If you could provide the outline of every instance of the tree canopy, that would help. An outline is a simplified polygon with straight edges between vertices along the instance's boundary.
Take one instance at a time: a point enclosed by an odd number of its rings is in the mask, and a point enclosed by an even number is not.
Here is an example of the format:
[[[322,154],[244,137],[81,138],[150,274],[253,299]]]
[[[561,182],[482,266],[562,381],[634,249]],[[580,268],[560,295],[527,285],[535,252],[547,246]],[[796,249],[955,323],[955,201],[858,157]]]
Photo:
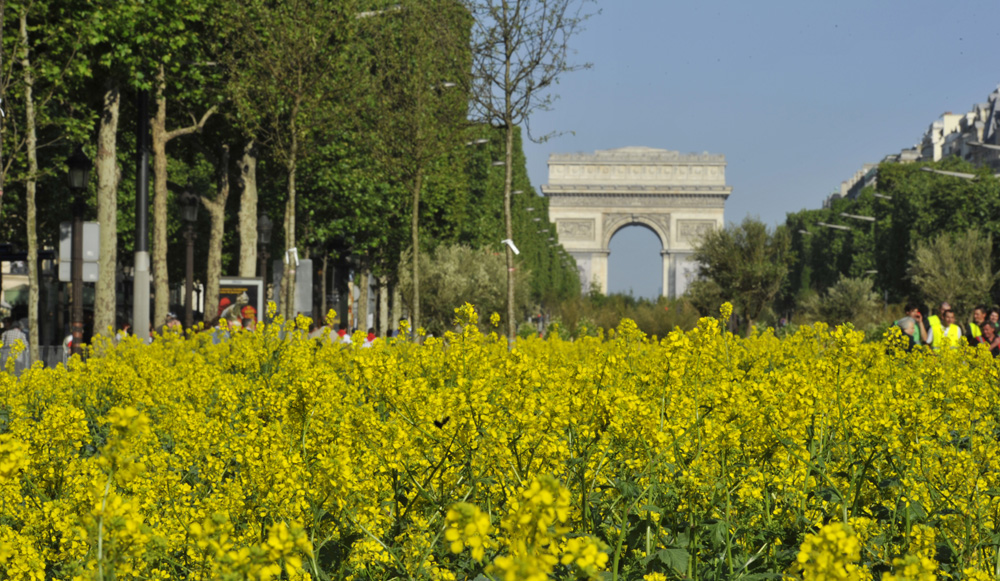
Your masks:
[[[1000,232],[1000,181],[985,168],[977,168],[962,159],[951,157],[934,163],[883,163],[879,165],[876,186],[866,188],[854,199],[834,199],[826,208],[789,213],[786,223],[796,255],[784,301],[785,308],[793,306],[797,296],[829,289],[842,277],[870,277],[879,295],[886,294],[889,302],[942,300],[933,296],[951,294],[941,289],[929,290],[924,268],[912,269],[920,249],[952,247],[948,240],[963,240],[969,231],[979,231],[979,245],[987,240],[990,252],[976,251],[976,256],[938,256],[949,263],[934,268],[949,270],[956,278],[951,285],[958,292],[970,268],[985,275],[998,270],[998,243]],[[968,173],[977,176],[971,180],[935,173],[929,169]],[[994,281],[987,284],[982,300],[999,299]],[[875,220],[865,221],[851,216],[865,216]],[[963,265],[950,264],[956,259],[967,263]],[[840,226],[833,229],[820,223]]]
[[[707,232],[699,242],[695,250],[694,257],[698,261],[700,276],[715,282],[723,298],[733,303],[738,313],[747,319],[747,333],[751,332],[752,326],[764,310],[770,306],[782,288],[787,276],[792,257],[787,229],[780,227],[772,232],[758,219],[748,217],[740,224]]]
[[[420,231],[419,249],[430,252],[439,246],[460,244],[497,253],[506,234],[503,206],[505,188],[514,199],[511,226],[523,253],[516,268],[539,275],[525,279],[531,303],[538,304],[578,293],[575,269],[548,226],[546,205],[527,179],[518,126],[503,134],[494,125],[470,121],[475,12],[459,1],[419,2],[292,0],[277,3],[254,0],[237,6],[214,0],[178,4],[167,2],[9,2],[5,3],[3,54],[3,191],[0,231],[15,248],[28,247],[25,176],[35,173],[38,205],[53,209],[38,214],[36,236],[40,248],[53,248],[58,240],[58,223],[71,217],[64,185],[65,160],[79,143],[91,158],[108,155],[86,191],[85,219],[93,219],[99,189],[117,209],[111,242],[117,253],[112,300],[118,319],[127,318],[133,298],[127,285],[135,235],[136,129],[149,125],[168,138],[183,129],[185,138],[162,140],[162,161],[152,173],[170,177],[157,207],[166,270],[155,278],[171,282],[168,290],[156,289],[174,311],[184,302],[177,288],[184,277],[184,230],[176,194],[187,185],[216,209],[201,213],[194,231],[213,250],[211,260],[222,275],[235,275],[242,245],[254,244],[257,213],[281,217],[267,249],[275,258],[295,247],[300,257],[330,257],[335,264],[367,269],[390,285],[398,284],[400,261],[417,227]],[[23,70],[16,57],[21,43],[16,13],[29,8],[39,147],[37,173],[30,170],[24,148]],[[254,152],[255,192],[246,191],[246,157],[234,164],[223,164],[221,151]],[[147,118],[137,119],[137,92],[150,90],[155,100]],[[198,251],[195,261],[196,281],[207,282],[208,258]],[[411,176],[418,167],[422,174],[419,201],[414,206]],[[56,341],[62,332],[52,315],[46,340]],[[235,189],[228,197],[215,196],[227,177]],[[492,165],[509,153],[510,172]],[[56,286],[46,294],[56,305]],[[245,203],[256,211],[235,211]]]

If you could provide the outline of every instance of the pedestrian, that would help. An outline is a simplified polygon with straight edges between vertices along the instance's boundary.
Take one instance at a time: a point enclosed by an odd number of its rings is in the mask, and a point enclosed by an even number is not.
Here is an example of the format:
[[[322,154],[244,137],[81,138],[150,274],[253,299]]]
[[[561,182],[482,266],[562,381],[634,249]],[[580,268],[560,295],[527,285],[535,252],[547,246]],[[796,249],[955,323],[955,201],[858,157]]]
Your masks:
[[[73,343],[73,334],[69,334],[64,337],[62,342],[63,352],[63,357],[64,363],[72,355]]]
[[[364,348],[372,347],[377,338],[376,329],[375,331],[375,327],[369,328],[366,338],[362,346]]]
[[[22,322],[7,318],[4,326],[5,330],[0,337],[0,341],[3,345],[3,349],[7,351],[8,357],[18,341],[22,343],[23,349],[16,359],[17,366],[24,366],[28,360],[28,338],[23,329]]]
[[[928,331],[921,312],[918,305],[911,303],[907,303],[904,308],[904,318],[911,318],[914,322],[914,330],[912,336],[913,344],[920,345],[928,344]],[[903,319],[895,323],[899,326]]]
[[[128,336],[130,329],[130,324],[127,322],[123,322],[119,325],[119,329],[116,335],[116,342],[120,342]]]
[[[907,316],[895,322],[895,325],[899,327],[904,335],[908,340],[908,344],[905,351],[909,352],[912,351],[913,347],[918,344],[919,333],[916,329],[916,321],[911,316]]]
[[[182,330],[182,325],[177,315],[172,312],[168,312],[165,321],[164,330],[164,334],[169,330],[174,331],[178,331]]]
[[[1000,337],[997,333],[997,325],[986,320],[981,327],[982,335],[969,342],[974,346],[981,344],[985,344],[995,358],[1000,354]]]
[[[967,336],[970,344],[974,344],[973,340],[977,338],[981,335],[981,327],[986,320],[987,314],[987,307],[984,305],[977,305],[974,309],[972,315],[972,322],[969,324]]]
[[[939,314],[929,316],[927,320],[928,326],[928,337],[927,342],[935,349],[938,348],[933,345],[933,336],[941,337],[942,333],[944,314],[946,310],[952,309],[950,305],[947,301],[940,303]]]
[[[347,325],[343,322],[339,327],[337,333],[335,342],[338,342],[347,345],[351,344],[352,342],[351,336],[347,332]]]
[[[938,351],[942,347],[949,347],[954,348],[958,346],[962,336],[962,330],[960,326],[955,323],[955,312],[949,308],[944,311],[943,316],[943,324],[940,328],[932,330],[929,338],[933,349]]]

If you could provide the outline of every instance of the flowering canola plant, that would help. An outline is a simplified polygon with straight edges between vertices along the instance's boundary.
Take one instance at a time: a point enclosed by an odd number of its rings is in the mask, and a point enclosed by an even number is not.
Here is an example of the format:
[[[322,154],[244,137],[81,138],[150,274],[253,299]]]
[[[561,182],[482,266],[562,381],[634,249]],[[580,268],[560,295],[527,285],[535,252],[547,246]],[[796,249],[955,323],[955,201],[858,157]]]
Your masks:
[[[989,352],[970,348],[906,353],[897,331],[872,344],[848,327],[810,326],[781,341],[767,330],[742,339],[724,331],[723,317],[702,319],[694,330],[651,339],[628,320],[607,337],[526,339],[509,349],[505,338],[480,331],[475,310],[467,305],[456,311],[456,331],[418,343],[401,340],[378,341],[368,349],[305,336],[306,320],[265,325],[215,345],[208,333],[168,334],[146,346],[131,338],[115,344],[98,340],[87,358],[56,369],[31,368],[19,377],[0,373],[0,579],[648,579],[993,579],[1000,573],[1000,459],[1000,372]]]

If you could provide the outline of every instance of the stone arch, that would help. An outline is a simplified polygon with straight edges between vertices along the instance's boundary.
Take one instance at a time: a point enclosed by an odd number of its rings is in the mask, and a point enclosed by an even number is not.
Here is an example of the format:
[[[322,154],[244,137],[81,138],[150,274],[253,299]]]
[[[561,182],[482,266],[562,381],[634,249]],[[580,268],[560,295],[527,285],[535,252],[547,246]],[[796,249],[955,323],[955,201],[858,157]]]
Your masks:
[[[668,251],[670,247],[670,214],[634,213],[604,213],[603,217],[603,232],[602,251],[609,251],[610,241],[618,231],[628,226],[637,225],[643,226],[652,231],[659,238],[661,245],[661,251]]]
[[[673,151],[643,147],[627,147],[590,153],[552,154],[549,158],[549,182],[540,188],[548,198],[549,219],[554,222],[560,244],[576,261],[583,289],[595,288],[607,293],[607,270],[610,240],[617,231],[629,225],[641,225],[653,231],[660,240],[663,265],[663,295],[672,297],[682,295],[696,265],[693,261],[694,244],[700,231],[723,226],[725,203],[732,190],[725,182],[726,156],[706,153],[683,154]]]

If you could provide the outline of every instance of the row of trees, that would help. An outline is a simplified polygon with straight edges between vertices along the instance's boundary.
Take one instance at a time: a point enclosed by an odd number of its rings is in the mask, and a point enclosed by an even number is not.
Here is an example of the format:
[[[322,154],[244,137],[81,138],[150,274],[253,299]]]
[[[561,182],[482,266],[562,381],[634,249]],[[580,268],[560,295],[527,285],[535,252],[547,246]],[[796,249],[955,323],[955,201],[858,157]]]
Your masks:
[[[996,302],[1000,297],[1000,289],[994,287],[1000,238],[1000,181],[986,168],[976,168],[964,160],[952,157],[935,163],[904,164],[884,163],[879,166],[877,187],[864,189],[857,198],[834,200],[828,208],[790,213],[786,223],[798,259],[792,268],[785,304],[792,304],[796,297],[830,288],[842,277],[869,278],[884,301],[895,303],[907,301],[938,302],[946,300],[964,311],[979,302]],[[849,227],[845,230],[819,226],[820,222]],[[972,180],[937,172],[966,173]],[[871,217],[874,221],[862,221],[845,215]]]
[[[977,168],[956,157],[933,163],[905,164],[881,163],[876,187],[865,188],[856,199],[836,199],[826,208],[789,213],[785,224],[772,231],[755,218],[708,235],[697,249],[696,258],[702,263],[702,279],[693,284],[689,297],[704,314],[729,299],[749,326],[763,316],[772,324],[782,315],[795,315],[799,321],[823,320],[832,323],[851,321],[863,328],[894,317],[899,313],[885,313],[884,305],[910,301],[934,304],[948,300],[964,317],[975,304],[1000,302],[1000,289],[997,285],[1000,262],[1000,181],[986,168]]]
[[[5,110],[0,168],[4,191],[0,236],[28,249],[31,337],[37,343],[39,246],[54,246],[59,221],[69,218],[62,180],[65,157],[79,143],[96,162],[87,202],[101,224],[101,249],[95,308],[95,330],[112,327],[121,301],[116,295],[116,273],[134,250],[135,196],[142,168],[133,161],[145,144],[136,139],[137,130],[148,127],[152,164],[152,234],[153,322],[162,323],[169,309],[170,280],[179,279],[181,238],[175,198],[184,185],[198,192],[210,218],[198,228],[208,243],[197,270],[206,273],[207,305],[214,307],[220,274],[257,275],[257,215],[283,216],[273,255],[297,248],[301,257],[319,257],[325,265],[351,258],[363,271],[395,285],[403,252],[410,252],[409,294],[403,298],[416,325],[420,325],[420,253],[447,244],[507,252],[507,333],[512,337],[519,314],[515,309],[515,277],[531,272],[530,289],[534,301],[554,300],[578,292],[573,261],[552,242],[545,200],[535,195],[524,171],[520,129],[535,111],[551,105],[551,87],[559,76],[577,67],[568,61],[568,41],[586,18],[579,0],[504,1],[500,0],[251,0],[236,4],[213,0],[10,0],[1,5],[2,51],[0,93]],[[294,271],[285,271],[280,291],[285,316],[293,314]],[[523,253],[516,258],[502,239],[515,239]],[[143,94],[150,99],[148,114],[141,105]]]

